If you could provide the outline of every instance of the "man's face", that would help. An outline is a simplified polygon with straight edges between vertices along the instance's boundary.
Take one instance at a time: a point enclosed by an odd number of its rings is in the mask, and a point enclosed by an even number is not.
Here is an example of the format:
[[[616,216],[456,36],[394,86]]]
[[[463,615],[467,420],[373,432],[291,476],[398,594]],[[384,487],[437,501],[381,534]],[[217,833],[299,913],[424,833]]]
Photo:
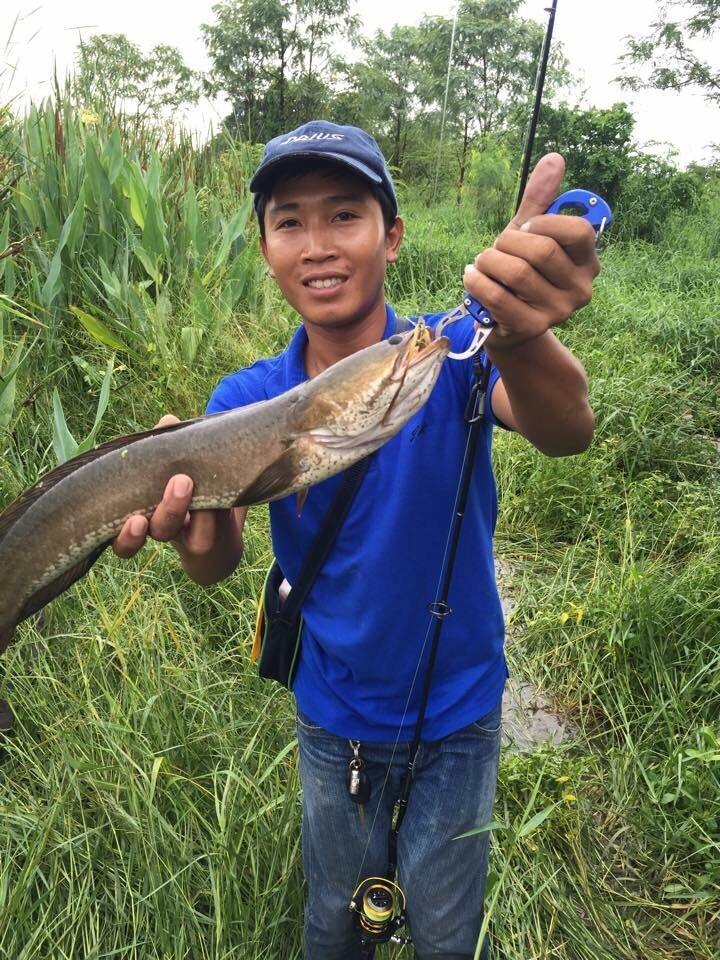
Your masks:
[[[402,237],[403,225],[400,219],[386,232],[380,206],[366,180],[348,173],[320,169],[298,177],[280,181],[274,186],[265,211],[265,238],[260,240],[263,254],[285,298],[308,324],[326,328],[350,326],[367,317],[384,299],[383,287],[387,263],[395,261]]]

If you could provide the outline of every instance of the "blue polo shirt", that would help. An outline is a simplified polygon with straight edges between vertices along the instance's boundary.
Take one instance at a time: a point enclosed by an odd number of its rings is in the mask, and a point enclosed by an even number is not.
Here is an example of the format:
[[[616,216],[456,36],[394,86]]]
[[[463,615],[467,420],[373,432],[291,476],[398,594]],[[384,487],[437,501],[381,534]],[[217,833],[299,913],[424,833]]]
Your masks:
[[[411,740],[418,711],[433,622],[427,606],[437,595],[467,437],[463,416],[472,380],[471,361],[446,360],[429,400],[400,431],[374,454],[360,489],[324,565],[303,606],[304,628],[293,692],[300,710],[331,733],[363,741],[388,742]],[[493,370],[485,402],[485,413],[449,597],[452,613],[445,618],[423,729],[423,740],[438,740],[482,717],[498,703],[507,676],[503,650],[504,622],[495,579],[492,539],[497,515],[497,498],[491,462],[492,417],[490,395],[499,375]],[[206,412],[227,410],[277,396],[307,379],[303,358],[308,336],[301,325],[285,351],[225,377],[213,392]],[[294,495],[269,504],[273,550],[289,582],[294,583],[340,481],[339,474],[311,488],[298,519]],[[468,346],[473,334],[472,320],[454,322],[447,330],[455,352]],[[388,305],[385,338],[395,331],[395,313]],[[423,317],[433,327],[443,313]]]

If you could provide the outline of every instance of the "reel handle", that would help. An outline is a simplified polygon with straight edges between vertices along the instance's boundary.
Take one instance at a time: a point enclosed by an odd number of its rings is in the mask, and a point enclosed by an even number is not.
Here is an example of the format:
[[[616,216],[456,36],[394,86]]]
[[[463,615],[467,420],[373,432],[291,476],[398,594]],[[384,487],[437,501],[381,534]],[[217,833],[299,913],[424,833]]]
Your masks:
[[[591,225],[599,236],[613,221],[612,210],[604,199],[591,191],[580,189],[572,189],[560,195],[546,210],[546,214],[562,214],[564,210],[573,209],[580,211],[580,215]],[[495,322],[488,310],[477,300],[464,291],[462,303],[467,312],[481,329],[488,330],[494,326]]]

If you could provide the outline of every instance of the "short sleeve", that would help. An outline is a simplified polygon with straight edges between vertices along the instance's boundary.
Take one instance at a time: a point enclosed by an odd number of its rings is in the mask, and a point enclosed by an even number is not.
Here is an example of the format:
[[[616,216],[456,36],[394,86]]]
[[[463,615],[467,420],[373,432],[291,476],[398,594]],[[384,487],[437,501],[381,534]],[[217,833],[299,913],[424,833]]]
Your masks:
[[[226,376],[220,381],[212,393],[205,410],[206,414],[222,412],[251,404],[267,399],[261,388],[257,377],[252,376],[252,367]]]
[[[492,394],[495,387],[502,378],[500,373],[494,365],[491,370],[488,386],[484,400],[484,415],[490,419],[494,425],[506,430],[511,431],[512,429],[498,418],[495,414],[492,407]]]

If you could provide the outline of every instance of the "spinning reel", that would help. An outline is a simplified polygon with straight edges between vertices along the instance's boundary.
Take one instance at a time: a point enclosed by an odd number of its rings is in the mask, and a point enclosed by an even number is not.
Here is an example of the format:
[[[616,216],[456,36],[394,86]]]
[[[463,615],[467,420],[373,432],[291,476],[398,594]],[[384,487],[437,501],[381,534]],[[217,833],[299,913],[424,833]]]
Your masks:
[[[377,877],[370,877],[363,881],[355,891],[349,905],[349,909],[353,914],[354,923],[364,942],[374,944],[392,941],[400,944],[411,943],[410,939],[397,936],[397,931],[406,924],[406,900],[402,889],[392,881]]]

